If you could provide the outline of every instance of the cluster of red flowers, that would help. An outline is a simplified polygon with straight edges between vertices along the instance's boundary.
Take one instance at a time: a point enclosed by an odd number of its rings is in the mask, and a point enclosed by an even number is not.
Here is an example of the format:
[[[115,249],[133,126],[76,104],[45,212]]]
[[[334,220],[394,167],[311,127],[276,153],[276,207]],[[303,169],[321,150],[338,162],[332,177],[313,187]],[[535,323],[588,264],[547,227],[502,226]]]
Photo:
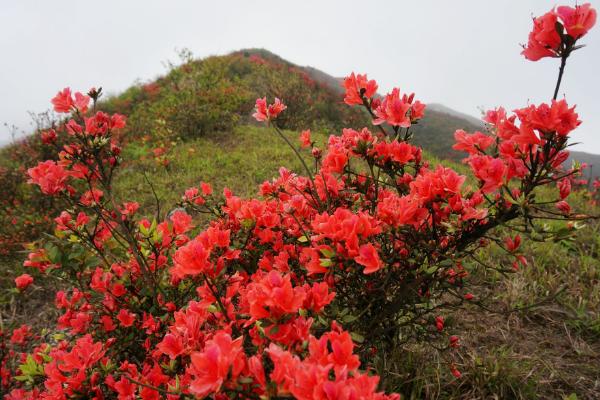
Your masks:
[[[528,44],[524,48],[522,54],[528,59],[532,61],[537,61],[542,58],[547,57],[568,57],[571,51],[576,49],[575,42],[584,36],[595,24],[597,16],[596,11],[588,2],[574,7],[566,6],[560,6],[548,12],[542,16],[534,18],[534,27],[529,36]]]
[[[501,108],[487,113],[488,133],[456,131],[456,148],[470,154],[465,161],[472,169],[475,186],[466,184],[466,177],[449,168],[427,164],[420,149],[410,144],[411,129],[424,115],[424,105],[395,89],[382,100],[376,98],[377,83],[354,73],[344,80],[346,104],[363,106],[371,114],[376,131],[344,129],[340,136],[331,136],[322,150],[307,131],[300,133],[300,146],[310,151],[315,167],[310,169],[301,154],[277,126],[277,117],[287,108],[278,98],[270,105],[265,98],[256,100],[256,120],[267,121],[292,147],[305,167],[305,176],[281,168],[278,177],[261,185],[259,198],[242,199],[226,188],[221,199],[206,182],[185,191],[178,209],[163,217],[158,209],[153,220],[139,216],[140,206],[135,201],[119,203],[112,194],[112,177],[121,160],[115,133],[125,125],[123,116],[99,113],[86,117],[89,102],[65,89],[53,99],[56,111],[72,113],[72,118],[60,128],[73,138],[60,152],[58,162],[47,161],[28,171],[31,181],[45,194],[62,197],[70,206],[56,218],[56,237],[32,253],[24,264],[42,274],[56,274],[75,285],[56,294],[59,336],[35,337],[26,325],[12,331],[10,352],[1,360],[2,389],[11,390],[6,399],[68,399],[84,395],[97,399],[220,398],[399,399],[380,390],[380,379],[386,375],[379,358],[398,351],[407,339],[432,341],[453,352],[461,345],[458,336],[450,335],[443,315],[475,298],[466,288],[468,273],[463,264],[478,249],[494,241],[504,248],[516,265],[527,262],[519,252],[521,236],[498,237],[497,227],[520,229],[545,217],[569,219],[570,178],[578,171],[562,169],[570,132],[580,124],[576,112],[563,100],[517,110],[510,116]],[[536,202],[535,189],[546,184],[557,190],[556,200]],[[214,218],[204,230],[195,227],[194,216],[198,213],[212,214]],[[31,282],[29,274],[15,280],[23,292]],[[451,374],[461,377],[456,364],[449,362]],[[88,93],[95,106],[99,91]]]
[[[274,103],[267,106],[266,98],[256,99],[256,111],[253,115],[257,121],[266,121],[275,118],[283,111],[287,108],[280,100],[281,99],[276,98]]]
[[[347,105],[366,105],[376,117],[373,121],[373,125],[379,125],[385,123],[395,127],[407,128],[424,116],[425,105],[418,100],[413,102],[414,98],[414,93],[409,95],[405,94],[401,96],[398,88],[393,89],[392,92],[386,95],[383,100],[374,97],[378,87],[376,81],[372,80],[368,80],[367,75],[353,74],[345,78],[343,84],[346,91],[344,100]]]

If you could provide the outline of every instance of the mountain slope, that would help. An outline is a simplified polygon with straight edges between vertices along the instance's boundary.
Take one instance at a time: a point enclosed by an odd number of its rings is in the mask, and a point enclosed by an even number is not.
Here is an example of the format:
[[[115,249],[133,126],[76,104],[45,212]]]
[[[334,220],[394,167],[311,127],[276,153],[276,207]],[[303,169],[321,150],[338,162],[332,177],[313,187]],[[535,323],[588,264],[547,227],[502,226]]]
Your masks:
[[[429,111],[434,111],[458,118],[466,120],[475,125],[483,127],[484,125],[481,119],[476,118],[470,115],[455,110],[442,104],[438,103],[428,103],[427,107]]]
[[[481,130],[484,124],[478,119],[451,109],[440,104],[428,104],[424,118],[414,128],[413,142],[442,159],[451,159],[457,161],[463,158],[464,154],[451,149],[454,142],[454,133],[456,129],[463,129],[469,131]],[[304,67],[292,64],[265,49],[248,49],[238,52],[251,56],[257,56],[274,61],[287,63],[304,72],[314,81],[325,86],[333,93],[337,94],[340,103],[344,91],[342,86],[343,78],[334,77],[316,68],[308,66]],[[372,126],[368,120],[366,126]]]
[[[600,155],[594,154],[578,151],[571,151],[569,157],[566,162],[566,166],[571,166],[574,161],[586,164],[587,167],[584,171],[583,176],[587,179],[592,180],[596,178],[600,178]]]

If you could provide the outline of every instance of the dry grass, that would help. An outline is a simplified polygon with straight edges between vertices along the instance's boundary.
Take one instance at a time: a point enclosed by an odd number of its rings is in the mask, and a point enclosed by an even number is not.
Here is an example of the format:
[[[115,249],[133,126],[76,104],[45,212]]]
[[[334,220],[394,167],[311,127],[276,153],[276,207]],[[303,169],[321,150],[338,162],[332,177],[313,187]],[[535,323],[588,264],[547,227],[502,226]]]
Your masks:
[[[461,350],[451,358],[463,375],[459,380],[450,375],[448,364],[450,359],[426,346],[413,346],[395,357],[392,385],[408,399],[600,399],[600,260],[598,252],[600,223],[592,223],[581,231],[573,241],[565,243],[527,243],[523,250],[531,265],[506,277],[478,268],[473,269],[471,279],[473,292],[479,301],[458,314],[447,329],[461,337]],[[491,249],[480,255],[488,264],[509,263],[501,252]]]

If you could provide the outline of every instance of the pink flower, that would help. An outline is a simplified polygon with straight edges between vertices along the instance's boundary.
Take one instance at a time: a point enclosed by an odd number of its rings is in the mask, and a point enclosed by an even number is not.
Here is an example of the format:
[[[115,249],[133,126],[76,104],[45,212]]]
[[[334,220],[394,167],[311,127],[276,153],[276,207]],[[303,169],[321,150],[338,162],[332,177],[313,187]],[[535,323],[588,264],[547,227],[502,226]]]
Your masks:
[[[568,197],[571,191],[571,182],[569,179],[565,178],[566,179],[563,179],[557,183],[557,187],[559,188],[559,193],[561,200],[563,200],[567,197]]]
[[[33,278],[28,274],[23,274],[15,278],[15,283],[18,290],[22,291],[26,289],[33,281]]]
[[[514,238],[514,239],[509,236],[504,239],[505,245],[506,245],[506,249],[510,252],[514,252],[519,248],[521,243],[521,239],[520,235],[517,234]]]
[[[128,327],[132,326],[135,320],[136,315],[124,309],[121,309],[118,314],[116,318],[120,321],[120,325],[123,327]]]
[[[173,260],[175,264],[175,271],[181,275],[197,275],[203,273],[211,272],[213,270],[213,266],[209,259],[210,253],[210,249],[207,249],[201,241],[197,240],[192,240],[187,244],[179,248],[175,253],[173,257]]]
[[[580,5],[575,5],[575,7],[561,6],[557,8],[556,12],[562,21],[568,35],[577,40],[586,34],[595,24],[597,15],[596,14],[596,10],[588,3]]]
[[[493,191],[503,185],[505,174],[507,170],[506,166],[502,160],[497,158],[493,158],[489,156],[472,156],[467,160],[475,176],[482,181],[481,191],[484,193],[488,193]]]
[[[48,161],[38,163],[36,167],[31,168],[27,170],[27,173],[30,177],[28,183],[37,184],[43,193],[52,195],[62,191],[66,188],[66,181],[69,175],[65,169],[52,160],[46,160]]]
[[[540,17],[534,18],[534,26],[529,35],[528,42],[521,54],[531,61],[536,61],[545,57],[560,57],[568,54],[573,48],[574,42],[581,38],[595,25],[596,19],[596,10],[588,3],[574,7],[562,6],[548,12]],[[571,40],[565,40],[565,33],[573,39]]]
[[[363,103],[362,97],[371,98],[376,92],[378,87],[375,80],[368,80],[367,75],[360,75],[362,74],[355,75],[353,71],[352,74],[344,79],[343,85],[346,91],[344,102],[349,105],[362,105]]]
[[[123,207],[120,211],[123,216],[132,216],[136,213],[139,208],[139,203],[135,202],[125,202],[124,204],[123,202]]]
[[[566,136],[573,130],[578,127],[581,123],[575,110],[576,106],[569,107],[565,99],[560,100],[552,100],[552,104],[543,103],[538,106],[533,105],[520,109],[514,110],[519,119],[529,127],[547,133],[555,132],[562,136]],[[522,131],[519,139],[515,138],[515,140],[521,141],[525,140],[526,144],[539,144],[533,137],[531,142],[526,139],[530,134],[525,135]]]
[[[109,124],[111,129],[119,129],[125,127],[126,123],[126,117],[120,114],[113,114],[111,117],[110,122]]]
[[[14,344],[24,344],[29,336],[31,336],[31,328],[27,325],[23,324],[20,328],[17,328],[13,330],[12,335],[10,339],[10,342]]]
[[[556,114],[558,120],[554,128],[559,135],[564,136],[568,135],[569,133],[581,124],[581,120],[578,119],[578,115],[575,111],[575,106],[569,107],[566,101],[563,99],[558,101],[552,100],[551,111]]]
[[[178,336],[169,333],[166,334],[161,343],[157,344],[157,349],[164,354],[168,355],[170,359],[176,359],[179,355],[183,353],[184,349],[181,338]]]
[[[79,92],[74,93],[75,99],[73,99],[70,88],[66,87],[63,91],[59,91],[55,97],[50,101],[54,106],[54,111],[62,113],[67,113],[71,112],[73,108],[77,110],[82,113],[84,113],[88,110],[88,106],[90,99],[90,97]]]
[[[68,87],[63,89],[63,91],[59,91],[55,97],[50,101],[54,106],[54,111],[61,113],[69,113],[74,105],[74,103],[71,95],[71,91]]]
[[[410,114],[411,122],[414,122],[424,117],[426,105],[417,100],[411,105],[411,109]]]
[[[449,337],[449,341],[450,347],[455,348],[459,347],[460,346],[459,342],[460,338],[457,336],[453,335]]]
[[[383,264],[379,257],[378,253],[376,249],[372,244],[368,243],[369,244],[362,245],[359,249],[359,256],[354,259],[359,264],[364,266],[365,268],[363,272],[365,274],[370,274],[375,272],[382,268]]]
[[[311,147],[312,142],[311,141],[311,131],[309,130],[303,130],[300,135],[300,139],[301,147],[306,148]]]
[[[400,99],[400,92],[398,88],[394,88],[392,92],[385,97],[381,104],[374,112],[377,117],[372,124],[379,125],[385,122],[393,126],[399,126],[405,128],[410,127],[411,121],[408,111],[410,110],[411,105],[405,95]]]
[[[171,215],[170,219],[173,224],[173,231],[175,235],[183,234],[188,231],[192,228],[192,217],[184,211],[178,210]]]
[[[90,97],[79,92],[76,92],[75,95],[74,106],[80,113],[84,113],[87,112],[90,99]]]
[[[456,377],[457,378],[461,378],[462,376],[461,372],[457,369],[454,367],[452,367],[451,370],[452,375]]]
[[[202,352],[196,352],[191,354],[191,364],[189,371],[192,377],[189,388],[191,392],[201,398],[206,396],[211,393],[218,392],[227,379],[235,380],[245,366],[242,344],[243,336],[233,340],[228,333],[220,331],[211,340],[207,341],[205,346]]]
[[[137,387],[128,379],[124,376],[121,376],[121,379],[114,384],[114,389],[117,391],[119,400],[126,400],[135,399],[135,394]]]
[[[532,31],[530,32],[527,46],[524,46],[524,49],[521,54],[525,56],[528,60],[537,61],[544,57],[558,57],[561,44],[561,39],[559,34],[556,29],[557,17],[553,10],[540,17],[534,18],[534,26]]]
[[[213,192],[212,186],[208,183],[204,182],[201,182],[200,185],[201,190],[203,194],[203,195],[208,196],[212,194]]]
[[[41,139],[44,144],[50,144],[55,142],[57,138],[57,135],[55,130],[53,129],[49,129],[49,130],[41,132]]]
[[[494,139],[490,136],[488,136],[478,131],[472,134],[467,134],[463,129],[459,129],[455,131],[454,137],[457,143],[452,146],[452,148],[459,151],[463,151],[467,152],[471,154],[475,154],[480,151],[484,151],[490,146],[494,143]]]
[[[440,316],[437,316],[435,319],[436,328],[438,332],[439,332],[443,331],[444,325],[444,318]]]
[[[275,119],[279,114],[287,108],[287,106],[281,102],[280,98],[275,98],[274,104],[267,105],[266,97],[256,99],[256,111],[252,116],[258,121],[263,121]]]
[[[571,210],[571,208],[569,204],[565,201],[563,200],[556,203],[556,208],[564,214],[570,214]]]

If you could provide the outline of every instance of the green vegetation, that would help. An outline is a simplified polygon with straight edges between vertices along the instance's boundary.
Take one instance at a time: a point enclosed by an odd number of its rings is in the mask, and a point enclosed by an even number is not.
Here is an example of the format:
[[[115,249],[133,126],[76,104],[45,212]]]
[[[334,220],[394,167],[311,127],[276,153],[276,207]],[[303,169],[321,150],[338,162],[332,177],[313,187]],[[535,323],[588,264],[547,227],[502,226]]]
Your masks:
[[[143,191],[147,186],[144,175],[148,177],[162,203],[173,206],[179,201],[185,189],[198,184],[202,181],[211,183],[217,192],[227,187],[238,194],[246,197],[257,193],[259,184],[277,175],[279,167],[284,166],[297,171],[300,163],[284,142],[279,139],[272,130],[249,125],[240,125],[226,135],[215,134],[186,141],[177,140],[166,155],[170,163],[166,167],[159,163],[151,155],[151,146],[142,142],[131,143],[126,147],[124,157],[128,159],[138,159],[139,161],[127,164],[117,180],[119,185],[117,189],[122,198],[136,198],[144,209],[151,209],[156,202],[151,191]],[[295,134],[289,130],[287,133],[292,141],[296,140]],[[325,139],[325,135],[320,135],[321,142]]]

